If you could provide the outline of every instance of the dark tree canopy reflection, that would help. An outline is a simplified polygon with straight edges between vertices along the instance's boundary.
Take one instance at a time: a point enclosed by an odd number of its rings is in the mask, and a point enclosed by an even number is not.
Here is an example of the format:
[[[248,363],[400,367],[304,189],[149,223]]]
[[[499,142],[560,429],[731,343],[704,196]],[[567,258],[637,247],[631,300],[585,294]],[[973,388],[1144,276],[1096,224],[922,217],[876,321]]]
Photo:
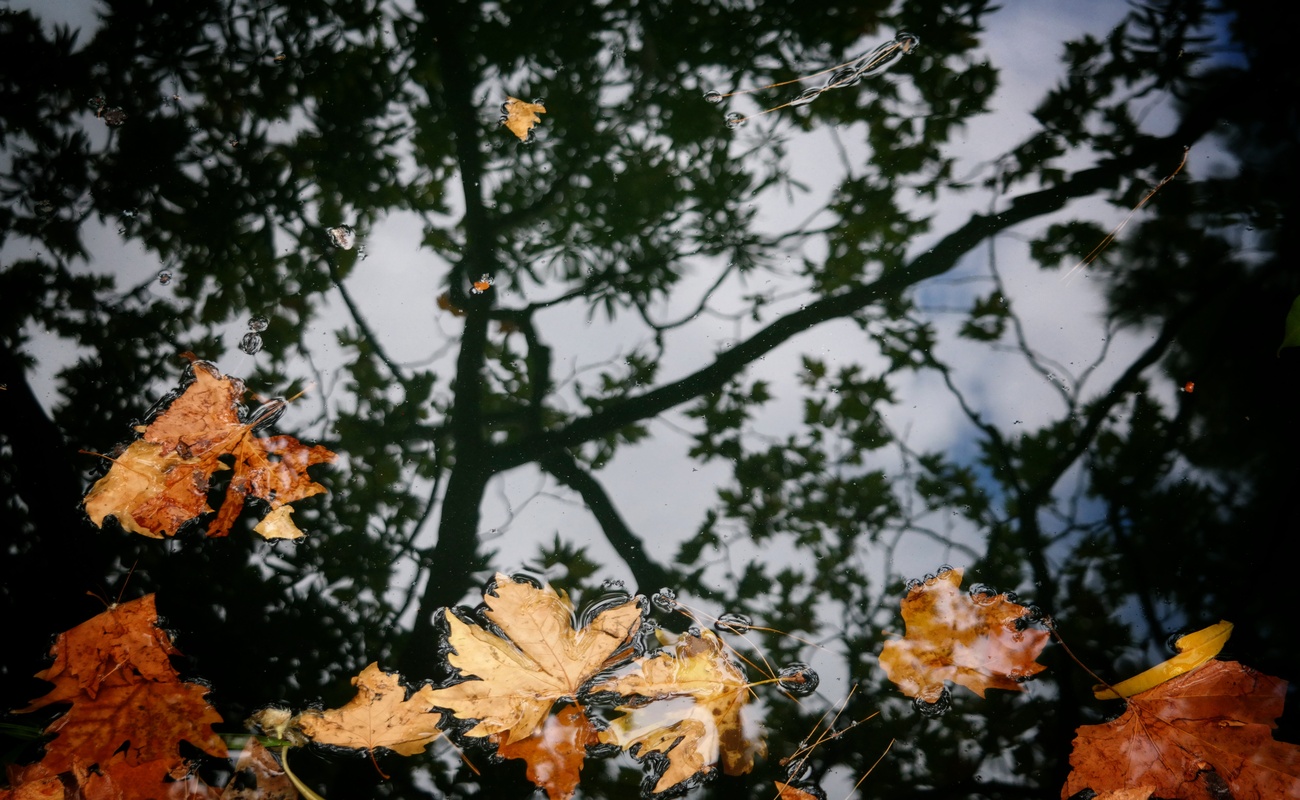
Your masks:
[[[193,673],[208,680],[231,728],[267,702],[338,704],[351,694],[347,678],[375,659],[415,680],[439,679],[436,609],[472,600],[491,569],[554,568],[558,585],[590,599],[611,574],[817,642],[822,693],[771,720],[769,752],[789,753],[825,709],[859,683],[844,718],[881,717],[821,746],[811,772],[865,773],[892,738],[899,742],[866,784],[879,797],[1040,797],[1059,791],[1074,728],[1108,712],[1090,699],[1091,678],[1052,647],[1030,695],[954,696],[950,713],[926,720],[882,678],[874,660],[913,564],[947,561],[1043,607],[1092,667],[1115,679],[1151,661],[1169,633],[1226,618],[1238,624],[1229,655],[1284,679],[1299,677],[1282,553],[1296,533],[1297,352],[1274,353],[1300,274],[1295,270],[1296,68],[1264,3],[1163,0],[1132,8],[1106,37],[1068,32],[1055,86],[1036,102],[1031,133],[999,143],[995,159],[961,157],[966,136],[998,102],[1009,19],[981,0],[726,3],[208,2],[105,1],[95,30],[58,30],[26,10],[0,14],[0,245],[0,476],[5,707],[30,699],[50,636],[97,611],[87,593],[154,592]],[[241,524],[229,539],[157,542],[91,526],[79,506],[106,453],[180,376],[187,349],[243,375],[254,392],[296,395],[283,426],[342,455],[320,478],[332,491],[298,508],[305,544],[268,546]],[[382,762],[394,780],[381,784],[368,764],[319,760],[301,768],[331,796],[529,795],[518,763],[476,776],[452,758]],[[1063,275],[1181,161],[1195,156],[1064,291],[1102,299],[1096,353],[1087,363],[1059,364],[1036,338],[1036,298],[1018,292],[1045,270]],[[485,509],[501,476],[531,468],[594,520],[620,563],[604,564],[564,531],[537,530],[526,554],[486,536]],[[730,130],[703,93],[783,82],[850,59],[901,31],[915,32],[922,44],[883,74]],[[652,443],[664,431],[687,438],[675,470],[700,468],[716,493],[696,531],[669,531],[625,511],[638,488],[601,475],[613,463],[634,463],[654,493]],[[971,363],[1007,364],[1049,386],[1054,407],[1000,410],[985,394],[999,376],[970,374]],[[496,124],[505,96],[546,99],[537,139],[524,146]],[[909,408],[919,401],[946,409],[952,447],[914,446]],[[782,772],[774,757],[752,776],[710,782],[696,795],[767,797]],[[416,345],[370,302],[378,292],[390,309],[414,305],[448,336]],[[629,796],[639,774],[589,768],[585,796]],[[829,130],[836,145],[816,154],[830,194],[803,194],[810,137]],[[776,664],[812,658],[799,639],[755,634]],[[269,318],[262,352],[247,359],[234,347],[255,314]],[[345,223],[358,231],[359,249],[332,247],[325,230]],[[395,264],[432,293],[370,278]],[[766,357],[799,365],[777,383]],[[763,94],[785,103],[799,86]],[[469,291],[487,273],[492,291]]]

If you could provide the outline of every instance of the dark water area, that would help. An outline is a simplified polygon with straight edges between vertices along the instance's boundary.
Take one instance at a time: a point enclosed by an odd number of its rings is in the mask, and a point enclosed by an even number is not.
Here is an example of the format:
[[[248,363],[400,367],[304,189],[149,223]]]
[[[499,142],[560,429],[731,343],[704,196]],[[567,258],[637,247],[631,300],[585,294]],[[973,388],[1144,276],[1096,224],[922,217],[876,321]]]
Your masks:
[[[664,795],[770,798],[790,779],[833,798],[1032,798],[1063,796],[1076,729],[1118,716],[1125,704],[1093,698],[1094,675],[1112,684],[1172,656],[1170,640],[1225,619],[1235,626],[1220,658],[1293,683],[1300,678],[1291,548],[1300,530],[1300,348],[1279,348],[1300,284],[1295,185],[1300,176],[1300,84],[1288,22],[1264,2],[1005,3],[958,0],[798,3],[148,2],[3,5],[0,14],[0,711],[41,697],[53,637],[121,602],[154,593],[181,677],[206,683],[221,735],[250,732],[243,720],[265,706],[338,708],[355,694],[352,679],[373,661],[415,686],[450,683],[447,607],[472,621],[494,574],[519,575],[567,594],[581,623],[626,596],[647,597],[643,650],[731,614],[719,635],[745,655],[745,679],[788,678],[752,688],[745,739],[767,749],[747,770],[722,768],[735,741],[722,734],[712,778]],[[196,358],[246,385],[239,422],[338,454],[306,471],[325,490],[291,502],[301,540],[268,540],[253,530],[287,490],[145,536],[84,497],[200,370]],[[877,659],[905,630],[901,601],[944,564],[962,572],[961,592],[978,583],[1038,610],[1020,628],[1056,631],[1086,670],[1053,638],[1036,659],[1046,669],[983,696],[949,682],[942,713],[915,705]],[[412,757],[310,746],[293,754],[294,771],[326,798],[540,797],[522,762],[462,739],[477,775],[445,740]],[[663,764],[603,745],[587,755],[575,797],[644,797]],[[4,715],[0,741],[8,766],[42,758],[38,733],[67,707]],[[218,510],[237,470],[218,469],[192,496]],[[1276,739],[1300,743],[1296,692],[1288,689]],[[802,742],[837,712],[837,727],[791,775]],[[621,717],[607,697],[585,698],[597,730]],[[1210,797],[1223,777],[1210,768],[1179,796]],[[185,755],[213,782],[229,772],[185,744]],[[203,437],[182,434],[172,459],[195,458]],[[802,663],[820,678],[814,692],[798,690]]]

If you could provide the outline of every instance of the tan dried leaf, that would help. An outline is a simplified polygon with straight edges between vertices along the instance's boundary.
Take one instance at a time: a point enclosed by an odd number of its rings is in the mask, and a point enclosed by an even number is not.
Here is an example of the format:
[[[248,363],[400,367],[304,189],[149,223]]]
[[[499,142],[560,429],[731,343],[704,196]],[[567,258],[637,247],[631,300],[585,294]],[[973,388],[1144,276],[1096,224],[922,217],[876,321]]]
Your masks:
[[[398,675],[381,671],[376,663],[372,663],[351,681],[357,688],[357,695],[342,708],[323,711],[309,711],[297,716],[296,723],[302,733],[317,743],[372,750],[381,746],[402,755],[412,755],[421,752],[442,733],[438,727],[442,715],[432,711],[432,687],[424,686],[407,697],[407,691]]]
[[[453,649],[447,660],[468,680],[433,691],[434,705],[449,709],[457,718],[479,721],[466,735],[480,737],[502,734],[501,743],[506,744],[528,737],[544,721],[557,699],[574,698],[594,675],[632,654],[629,646],[644,617],[644,604],[636,598],[600,612],[588,625],[576,630],[572,605],[550,588],[540,589],[527,582],[497,573],[494,587],[484,598],[488,608],[485,616],[506,638],[465,622],[447,610],[448,639]]]

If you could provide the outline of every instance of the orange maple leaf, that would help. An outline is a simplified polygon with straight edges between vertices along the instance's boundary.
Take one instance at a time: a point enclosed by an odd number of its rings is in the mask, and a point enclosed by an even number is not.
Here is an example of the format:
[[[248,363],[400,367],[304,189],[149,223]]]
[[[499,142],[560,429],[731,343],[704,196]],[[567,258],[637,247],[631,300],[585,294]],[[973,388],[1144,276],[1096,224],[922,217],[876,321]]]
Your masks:
[[[442,715],[432,711],[432,686],[423,686],[409,696],[398,675],[382,671],[376,663],[372,663],[351,680],[358,692],[350,702],[338,709],[305,712],[296,718],[297,727],[307,737],[319,743],[368,750],[383,747],[402,755],[413,755],[421,752],[442,733],[437,727]]]
[[[527,777],[547,792],[549,800],[566,800],[573,795],[578,785],[580,772],[585,760],[587,747],[599,743],[599,737],[582,707],[576,704],[565,706],[547,719],[543,725],[526,738],[498,745],[498,754],[504,757],[524,760],[527,764]]]
[[[638,701],[619,709],[628,712],[600,734],[602,741],[629,750],[641,759],[650,752],[666,756],[652,792],[656,794],[711,771],[721,759],[723,772],[730,775],[745,774],[752,769],[755,757],[766,754],[765,742],[749,733],[742,715],[750,690],[746,677],[715,634],[706,630],[697,635],[685,634],[671,647],[632,662],[632,671],[596,685],[593,692],[610,691]]]
[[[960,590],[962,569],[950,569],[910,590],[902,603],[902,615],[906,625],[906,637],[886,642],[879,657],[880,666],[905,695],[934,705],[942,700],[946,681],[954,681],[983,697],[989,688],[1023,691],[1022,681],[1046,669],[1035,661],[1051,636],[1047,631],[1022,627],[1033,612],[999,594],[974,597]]]
[[[492,589],[485,594],[486,620],[500,630],[504,637],[467,623],[449,611],[444,612],[452,651],[447,659],[467,680],[433,691],[434,705],[449,709],[456,718],[479,721],[466,735],[477,737],[499,735],[498,743],[505,745],[529,737],[546,718],[557,699],[575,698],[593,676],[631,655],[631,640],[640,628],[646,609],[642,599],[632,599],[601,611],[582,629],[575,628],[573,606],[549,587],[545,589],[498,573]]]
[[[1120,717],[1102,725],[1081,726],[1077,731],[1070,762],[1073,769],[1061,794],[1066,798],[1086,788],[1102,793],[1137,788],[1155,796],[1195,800],[1300,797],[1300,746],[1278,742],[1272,736],[1276,718],[1282,714],[1287,683],[1235,662],[1214,661],[1129,698],[1127,710]]]
[[[96,784],[111,785],[119,797],[140,798],[165,795],[167,780],[187,779],[192,765],[179,751],[182,739],[215,756],[226,756],[225,744],[211,727],[222,719],[204,698],[210,689],[204,685],[182,682],[167,657],[177,653],[169,638],[158,626],[153,594],[113,607],[59,636],[51,652],[56,662],[36,676],[53,683],[55,688],[20,711],[29,712],[57,703],[71,703],[70,708],[45,729],[56,737],[46,745],[43,761],[22,770],[15,784],[40,781],[49,776],[96,767]]]
[[[227,535],[249,496],[265,500],[277,515],[256,529],[267,538],[299,538],[302,534],[281,508],[293,509],[287,504],[328,490],[308,477],[308,467],[334,460],[335,454],[322,446],[305,446],[292,436],[257,437],[253,432],[280,413],[285,401],[275,400],[250,415],[240,403],[245,391],[242,381],[221,374],[214,365],[191,357],[190,379],[182,392],[142,430],[142,435],[113,460],[112,468],[90,489],[83,504],[93,523],[101,528],[106,517],[115,516],[124,529],[154,538],[174,535],[182,525],[211,510],[207,502],[209,482],[214,473],[228,468],[221,458],[233,456],[233,472],[221,507],[207,534],[216,537]]]

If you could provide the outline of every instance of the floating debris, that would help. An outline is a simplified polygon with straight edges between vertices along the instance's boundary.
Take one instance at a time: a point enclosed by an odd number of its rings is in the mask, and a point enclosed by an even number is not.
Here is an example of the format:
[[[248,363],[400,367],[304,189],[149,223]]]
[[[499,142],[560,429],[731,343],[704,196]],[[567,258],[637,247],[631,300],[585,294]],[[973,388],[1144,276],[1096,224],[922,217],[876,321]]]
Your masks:
[[[485,273],[476,281],[471,285],[470,292],[473,294],[482,294],[486,292],[493,286],[494,278],[490,275]]]
[[[338,249],[349,250],[353,249],[356,244],[356,234],[354,229],[348,225],[340,225],[335,227],[329,228],[326,232],[331,244]]]
[[[706,102],[717,104],[726,98],[776,88],[823,75],[830,75],[822,86],[806,89],[790,101],[748,116],[735,112],[728,113],[725,118],[727,128],[736,129],[753,116],[757,116],[784,108],[809,104],[827,90],[855,85],[865,78],[883,73],[904,56],[919,47],[919,36],[905,32],[899,32],[893,39],[852,60],[806,76],[761,87],[726,93],[711,90],[704,95]]]

